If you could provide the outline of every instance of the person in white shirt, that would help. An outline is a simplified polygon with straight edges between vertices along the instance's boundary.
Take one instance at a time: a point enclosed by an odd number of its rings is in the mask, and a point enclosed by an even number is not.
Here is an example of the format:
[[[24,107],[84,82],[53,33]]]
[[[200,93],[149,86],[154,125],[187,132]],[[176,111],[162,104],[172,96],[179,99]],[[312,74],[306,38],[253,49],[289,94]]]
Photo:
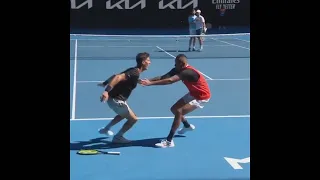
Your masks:
[[[197,15],[195,23],[196,25],[196,35],[202,35],[200,34],[205,33],[206,28],[205,21],[204,17],[199,14],[201,14],[201,10],[198,9],[196,12],[196,17]],[[202,51],[203,49],[203,41],[201,37],[200,36],[196,38],[199,40],[200,47],[199,51]]]
[[[195,9],[192,9],[191,13],[188,17],[189,29],[189,35],[196,35],[196,26],[195,21],[196,17],[195,13],[196,13]],[[195,51],[195,44],[196,38],[194,37],[190,37],[189,44],[189,51]]]

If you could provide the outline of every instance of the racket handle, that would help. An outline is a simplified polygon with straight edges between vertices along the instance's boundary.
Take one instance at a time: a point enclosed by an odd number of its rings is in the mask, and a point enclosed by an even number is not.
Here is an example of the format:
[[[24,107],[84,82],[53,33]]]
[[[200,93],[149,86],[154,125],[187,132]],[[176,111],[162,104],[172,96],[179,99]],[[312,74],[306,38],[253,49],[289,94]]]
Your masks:
[[[120,155],[120,152],[107,152],[107,154],[116,155]]]

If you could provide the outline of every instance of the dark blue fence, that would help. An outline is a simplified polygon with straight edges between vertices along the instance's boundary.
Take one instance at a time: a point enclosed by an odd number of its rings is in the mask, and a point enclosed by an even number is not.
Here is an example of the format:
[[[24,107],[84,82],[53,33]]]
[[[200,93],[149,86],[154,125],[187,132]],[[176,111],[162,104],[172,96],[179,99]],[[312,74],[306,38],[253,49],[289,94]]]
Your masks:
[[[202,13],[206,20],[206,23],[210,23],[213,28],[221,24],[234,27],[250,27],[250,0],[70,0],[71,10],[70,28],[72,33],[77,33],[81,29],[91,30],[104,29],[109,29],[109,31],[113,29],[177,29],[186,28],[188,25],[187,18],[192,8],[197,8],[201,9]],[[222,20],[220,13],[221,7],[226,7],[226,12]]]

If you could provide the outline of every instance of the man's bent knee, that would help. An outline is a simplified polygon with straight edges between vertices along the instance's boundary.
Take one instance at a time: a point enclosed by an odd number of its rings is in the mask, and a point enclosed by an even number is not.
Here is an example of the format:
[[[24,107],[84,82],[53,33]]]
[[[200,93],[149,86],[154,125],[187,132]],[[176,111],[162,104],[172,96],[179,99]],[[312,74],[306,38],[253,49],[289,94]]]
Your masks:
[[[138,120],[139,119],[135,117],[126,118],[130,121],[133,122],[137,122]]]
[[[138,119],[136,115],[135,116],[135,112],[134,114],[130,109],[129,112],[126,118],[127,120],[133,122],[134,124],[137,120],[138,122]]]
[[[179,109],[175,109],[173,112],[174,115],[182,115],[183,111],[180,107]]]
[[[173,105],[170,109],[170,110],[174,115],[176,113],[176,109]]]
[[[170,109],[170,111],[174,114],[178,113],[176,112],[179,111],[183,111],[181,109],[184,105],[185,107],[185,103],[183,99],[181,99],[173,105]]]
[[[137,119],[127,119],[127,123],[131,125],[134,125],[137,121]]]
[[[170,110],[171,110],[171,111],[174,115],[177,114],[181,113],[182,115],[182,111],[183,112],[181,108],[178,108],[178,109],[173,106],[172,106]]]

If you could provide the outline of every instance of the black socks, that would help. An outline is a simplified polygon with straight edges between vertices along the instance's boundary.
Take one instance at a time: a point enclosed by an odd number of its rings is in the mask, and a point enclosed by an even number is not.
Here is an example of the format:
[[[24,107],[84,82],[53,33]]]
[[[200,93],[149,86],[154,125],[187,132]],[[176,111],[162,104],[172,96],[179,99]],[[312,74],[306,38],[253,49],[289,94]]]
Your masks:
[[[189,128],[190,126],[190,125],[187,120],[181,122],[183,123],[185,128]]]
[[[175,132],[171,130],[168,136],[167,137],[167,141],[170,141],[171,142],[175,133]],[[185,128],[189,128],[190,126],[190,125],[187,120],[181,122],[183,123]]]
[[[167,138],[167,141],[171,142],[175,133],[175,132],[171,130]]]

